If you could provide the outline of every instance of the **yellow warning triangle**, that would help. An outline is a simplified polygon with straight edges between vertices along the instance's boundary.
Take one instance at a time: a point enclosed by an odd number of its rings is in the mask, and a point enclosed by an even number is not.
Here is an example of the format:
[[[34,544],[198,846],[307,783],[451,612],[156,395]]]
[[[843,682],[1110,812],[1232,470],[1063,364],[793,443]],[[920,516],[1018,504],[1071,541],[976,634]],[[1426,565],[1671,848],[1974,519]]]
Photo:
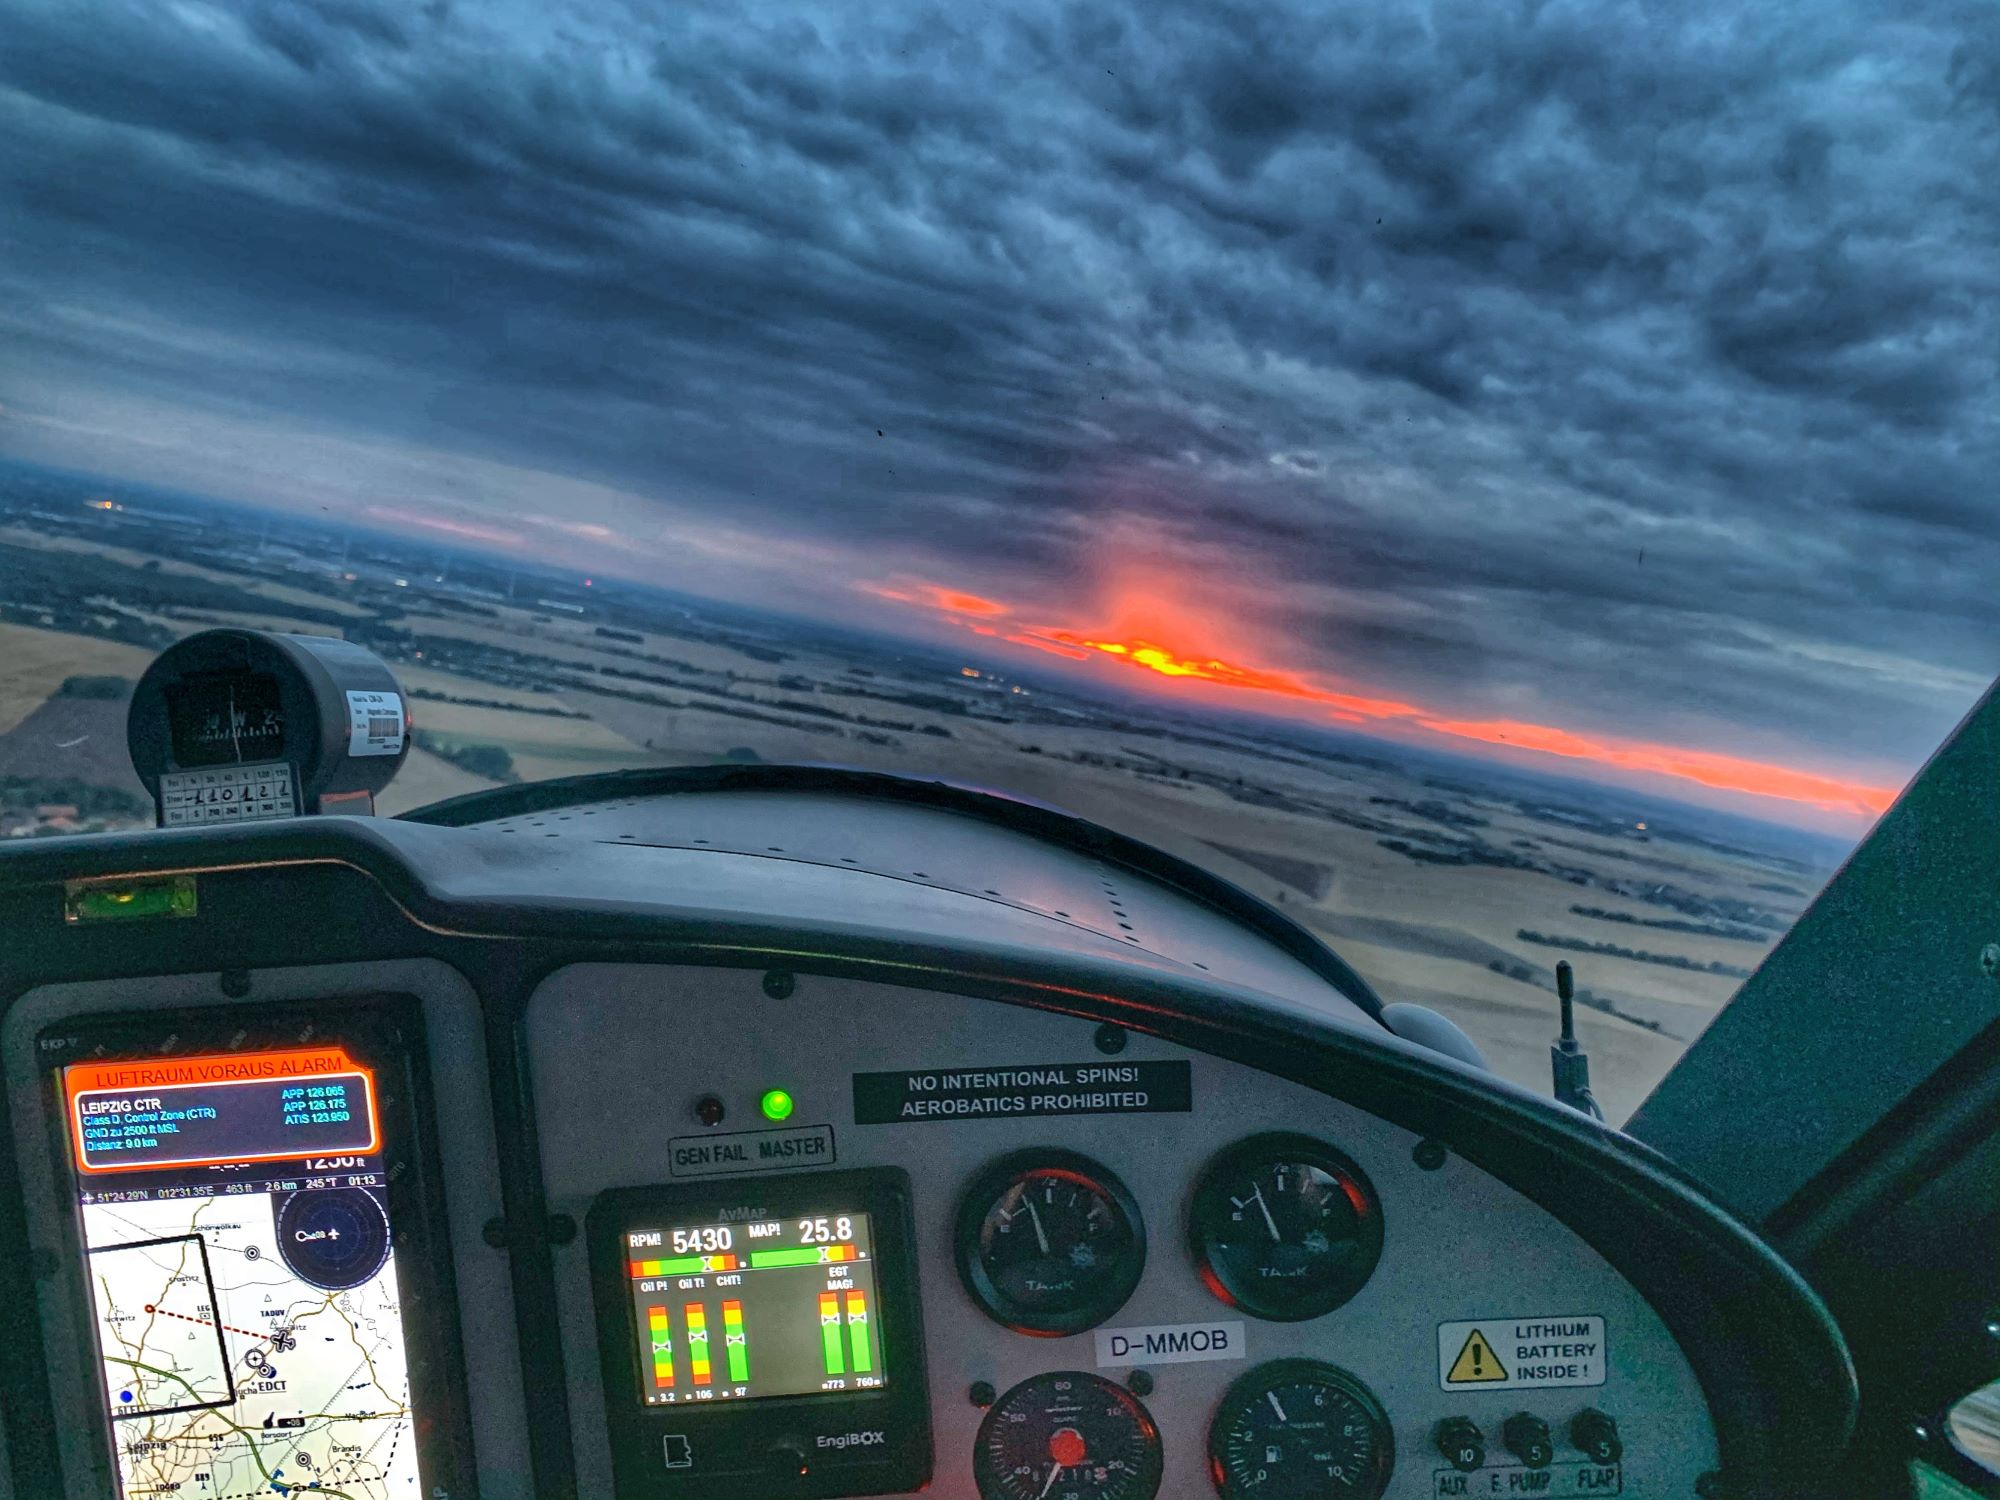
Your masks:
[[[1501,1382],[1509,1378],[1508,1372],[1499,1360],[1481,1331],[1473,1329],[1446,1377],[1446,1384]]]

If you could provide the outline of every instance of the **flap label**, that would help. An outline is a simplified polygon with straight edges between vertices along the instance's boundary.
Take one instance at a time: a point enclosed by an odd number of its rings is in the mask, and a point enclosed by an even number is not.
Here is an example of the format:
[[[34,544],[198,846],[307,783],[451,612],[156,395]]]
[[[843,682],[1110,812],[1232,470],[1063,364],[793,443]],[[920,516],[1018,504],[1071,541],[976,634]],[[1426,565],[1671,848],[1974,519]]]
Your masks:
[[[1622,1494],[1622,1469],[1620,1465],[1556,1463],[1538,1470],[1508,1464],[1462,1472],[1452,1469],[1433,1470],[1433,1500],[1477,1500],[1481,1497],[1542,1497],[1546,1500],[1574,1500],[1578,1497],[1616,1496]]]

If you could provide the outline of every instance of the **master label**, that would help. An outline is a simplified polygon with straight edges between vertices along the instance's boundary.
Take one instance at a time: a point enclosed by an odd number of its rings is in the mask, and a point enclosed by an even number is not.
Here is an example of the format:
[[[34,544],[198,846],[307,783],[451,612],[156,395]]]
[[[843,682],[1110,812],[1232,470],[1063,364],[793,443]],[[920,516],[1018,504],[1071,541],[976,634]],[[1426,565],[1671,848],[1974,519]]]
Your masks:
[[[1441,1389],[1591,1387],[1606,1383],[1606,1324],[1600,1315],[1545,1315],[1525,1318],[1497,1317],[1449,1322],[1438,1325],[1438,1368]]]
[[[1191,1111],[1191,1070],[1188,1061],[1052,1064],[856,1073],[853,1078],[855,1122],[863,1125],[982,1118]]]
[[[831,1126],[812,1126],[775,1130],[678,1137],[668,1141],[668,1171],[672,1177],[726,1175],[812,1166],[830,1166],[836,1161],[834,1136]]]

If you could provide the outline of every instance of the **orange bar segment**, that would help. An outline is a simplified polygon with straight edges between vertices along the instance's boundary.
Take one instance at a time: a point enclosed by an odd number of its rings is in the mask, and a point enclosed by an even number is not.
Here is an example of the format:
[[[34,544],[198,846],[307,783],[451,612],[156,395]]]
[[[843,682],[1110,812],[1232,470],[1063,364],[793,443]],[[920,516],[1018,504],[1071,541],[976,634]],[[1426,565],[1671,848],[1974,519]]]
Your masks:
[[[648,1331],[655,1389],[668,1390],[674,1387],[674,1376],[672,1364],[672,1343],[667,1310],[663,1305],[648,1306]]]
[[[708,1386],[711,1381],[711,1367],[709,1355],[709,1337],[704,1306],[699,1303],[687,1303],[684,1308],[688,1338],[692,1381],[697,1386]]]

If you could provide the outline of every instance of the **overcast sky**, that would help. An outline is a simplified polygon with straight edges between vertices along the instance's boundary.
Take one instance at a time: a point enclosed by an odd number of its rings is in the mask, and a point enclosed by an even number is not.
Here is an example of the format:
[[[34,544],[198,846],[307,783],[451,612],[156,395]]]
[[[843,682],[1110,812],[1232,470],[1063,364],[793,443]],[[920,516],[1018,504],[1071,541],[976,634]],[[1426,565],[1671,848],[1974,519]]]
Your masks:
[[[1337,3],[578,4],[379,0],[242,5],[0,0],[0,453],[410,528],[443,518],[483,543],[650,575],[669,585],[912,627],[929,618],[886,597],[926,582],[1002,601],[1031,620],[1086,630],[1135,591],[1170,595],[1255,662],[1441,707],[1878,777],[1906,774],[2000,667],[2000,189],[2000,9],[1987,0]]]

